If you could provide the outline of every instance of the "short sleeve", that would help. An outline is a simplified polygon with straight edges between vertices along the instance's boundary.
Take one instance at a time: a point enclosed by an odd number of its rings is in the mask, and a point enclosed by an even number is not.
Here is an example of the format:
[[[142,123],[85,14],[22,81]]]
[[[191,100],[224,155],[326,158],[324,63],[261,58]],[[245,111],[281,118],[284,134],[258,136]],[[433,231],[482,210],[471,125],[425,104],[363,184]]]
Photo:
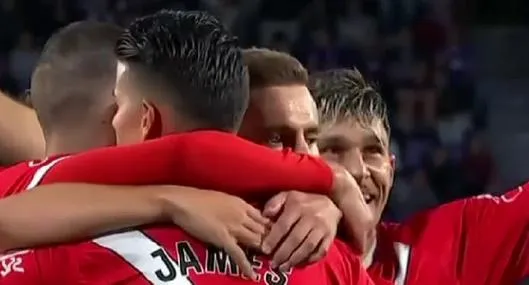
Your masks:
[[[529,265],[526,257],[529,253],[529,244],[527,240],[529,221],[529,183],[514,189],[501,196],[482,195],[466,200],[463,224],[466,241],[467,265],[479,265],[475,272],[482,270],[495,272],[494,276],[503,276],[503,278],[516,278],[515,283],[529,274]],[[509,284],[508,280],[503,280],[504,284]]]

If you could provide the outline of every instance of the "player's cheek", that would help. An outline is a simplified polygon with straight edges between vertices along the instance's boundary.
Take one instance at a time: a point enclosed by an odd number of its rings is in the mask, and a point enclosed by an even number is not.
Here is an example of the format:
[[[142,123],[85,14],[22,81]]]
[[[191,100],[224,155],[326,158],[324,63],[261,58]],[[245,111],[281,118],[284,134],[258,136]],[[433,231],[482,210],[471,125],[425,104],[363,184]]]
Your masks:
[[[133,137],[135,137],[133,133],[136,133],[135,129],[140,125],[138,124],[134,124],[132,117],[133,117],[130,111],[126,106],[121,106],[118,110],[112,121],[113,127],[116,133],[117,143],[122,144],[132,143],[134,141]]]

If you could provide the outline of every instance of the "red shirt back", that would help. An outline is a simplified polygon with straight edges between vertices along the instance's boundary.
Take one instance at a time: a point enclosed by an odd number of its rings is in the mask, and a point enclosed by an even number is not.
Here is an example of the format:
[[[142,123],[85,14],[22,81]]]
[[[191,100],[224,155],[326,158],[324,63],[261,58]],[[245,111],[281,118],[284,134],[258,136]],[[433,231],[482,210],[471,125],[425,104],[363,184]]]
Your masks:
[[[145,229],[113,234],[95,239],[90,242],[62,246],[57,248],[68,252],[68,260],[76,260],[69,271],[70,282],[82,280],[82,284],[106,285],[111,284],[145,285],[150,284],[230,284],[261,284],[272,285],[295,284],[371,284],[365,275],[357,271],[362,270],[358,260],[350,251],[345,244],[338,241],[331,248],[327,257],[322,261],[312,265],[296,269],[290,272],[280,272],[272,270],[269,265],[268,259],[251,253],[248,255],[259,275],[259,283],[242,278],[238,268],[222,250],[206,246],[201,242],[190,237],[182,231],[173,227],[154,227]]]
[[[141,285],[154,284],[173,284],[177,285],[192,284],[257,284],[241,277],[239,269],[223,251],[213,247],[209,247],[189,236],[183,231],[172,226],[164,227],[160,226],[113,234],[85,242],[11,253],[0,257],[0,285],[37,284],[64,285],[81,284],[106,285],[113,284]],[[338,285],[361,284],[372,284],[359,260],[344,243],[336,240],[325,259],[312,265],[296,269],[290,272],[278,272],[271,269],[267,258],[250,253],[248,255],[259,275],[259,284],[273,285],[294,284],[334,284]],[[7,172],[0,174],[0,183],[12,185],[7,192],[9,196],[38,183],[46,173],[58,160],[40,164],[24,163],[15,166]],[[2,179],[2,175],[11,175],[6,179]]]

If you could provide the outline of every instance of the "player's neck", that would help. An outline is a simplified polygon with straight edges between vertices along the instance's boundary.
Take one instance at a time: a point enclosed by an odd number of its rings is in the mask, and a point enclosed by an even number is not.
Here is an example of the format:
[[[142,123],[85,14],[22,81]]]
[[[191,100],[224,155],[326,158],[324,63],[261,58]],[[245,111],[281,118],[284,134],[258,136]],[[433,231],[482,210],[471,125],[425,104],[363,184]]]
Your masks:
[[[157,108],[158,112],[158,116],[160,116],[160,127],[159,125],[160,135],[163,136],[173,134],[188,132],[197,129],[201,127],[200,123],[189,119],[175,112],[171,109],[169,109],[163,106]]]
[[[161,129],[161,136],[165,136],[166,135],[182,133],[189,132],[198,129],[200,129],[197,124],[187,123],[183,124],[164,124]]]
[[[72,154],[86,151],[92,149],[107,146],[111,143],[107,141],[105,137],[92,134],[84,131],[82,132],[77,132],[73,131],[66,134],[53,134],[47,137],[46,138],[46,155],[47,157],[64,154]]]

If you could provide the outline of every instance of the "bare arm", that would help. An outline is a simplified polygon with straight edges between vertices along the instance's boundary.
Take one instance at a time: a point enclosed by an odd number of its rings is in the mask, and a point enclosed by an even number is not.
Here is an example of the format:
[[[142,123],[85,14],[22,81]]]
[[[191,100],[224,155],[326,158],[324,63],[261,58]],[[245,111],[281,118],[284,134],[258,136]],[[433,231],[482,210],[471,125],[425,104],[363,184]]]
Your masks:
[[[29,191],[0,200],[0,253],[10,250],[71,241],[93,237],[112,231],[158,222],[172,222],[196,238],[224,249],[234,260],[246,276],[255,277],[252,267],[239,243],[245,246],[259,248],[268,222],[259,211],[241,199],[221,192],[181,186],[113,186],[65,183],[39,186]]]
[[[363,253],[367,251],[369,246],[372,235],[377,222],[368,206],[365,202],[359,186],[354,178],[345,170],[335,165],[335,181],[341,185],[337,186],[344,189],[349,189],[349,191],[343,191],[341,196],[335,196],[333,200],[338,208],[341,210],[343,215],[342,224],[347,235],[350,239],[351,244],[359,253]]]
[[[43,157],[44,152],[44,140],[42,132],[35,113],[32,109],[14,100],[4,93],[0,91],[0,152],[3,156],[0,161],[9,164],[24,160],[34,159]]]
[[[40,186],[31,191],[26,192],[0,200],[0,252],[21,248],[31,247],[46,244],[65,242],[97,235],[112,230],[160,221],[162,217],[162,210],[152,190],[160,187],[105,186],[101,185],[77,184],[53,184]]]

